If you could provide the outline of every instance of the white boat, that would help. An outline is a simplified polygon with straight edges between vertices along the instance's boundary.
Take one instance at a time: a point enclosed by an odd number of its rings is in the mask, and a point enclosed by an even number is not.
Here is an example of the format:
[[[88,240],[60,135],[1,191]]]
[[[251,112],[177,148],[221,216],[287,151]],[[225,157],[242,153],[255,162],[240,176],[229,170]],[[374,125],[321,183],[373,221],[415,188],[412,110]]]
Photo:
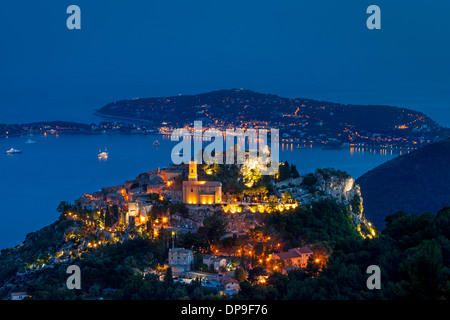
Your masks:
[[[16,150],[18,149],[11,148],[10,150],[6,151],[6,154],[15,154],[22,153],[22,151],[20,150]]]
[[[103,151],[99,150],[98,158],[101,159],[107,159],[108,157],[108,152],[107,152],[105,147],[105,151],[101,152]]]
[[[36,140],[33,140],[29,139],[24,143],[29,144],[36,144],[37,143]]]

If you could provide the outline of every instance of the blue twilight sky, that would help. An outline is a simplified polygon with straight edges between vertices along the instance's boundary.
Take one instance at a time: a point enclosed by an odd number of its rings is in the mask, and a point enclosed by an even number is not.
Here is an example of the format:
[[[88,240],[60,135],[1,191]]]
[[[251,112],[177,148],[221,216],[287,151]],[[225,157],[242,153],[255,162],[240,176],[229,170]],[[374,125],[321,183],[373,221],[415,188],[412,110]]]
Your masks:
[[[277,1],[251,0],[133,0],[125,1],[103,0],[16,0],[2,3],[0,13],[0,122],[8,123],[52,120],[99,121],[90,113],[112,100],[156,96],[199,93],[224,88],[242,88],[289,97],[306,97],[346,103],[389,104],[423,111],[442,124],[450,127],[450,26],[449,22],[450,2],[439,0],[420,1],[348,0],[283,0]],[[66,25],[66,7],[76,3],[81,9],[81,30],[67,30]],[[367,30],[366,25],[366,9],[371,3],[381,7],[381,30]]]

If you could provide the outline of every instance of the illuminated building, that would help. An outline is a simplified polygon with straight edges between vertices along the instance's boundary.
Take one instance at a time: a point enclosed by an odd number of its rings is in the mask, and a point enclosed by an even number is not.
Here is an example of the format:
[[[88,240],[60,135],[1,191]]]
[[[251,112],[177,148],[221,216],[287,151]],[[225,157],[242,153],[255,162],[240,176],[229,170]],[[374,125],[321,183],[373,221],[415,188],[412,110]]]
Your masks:
[[[198,180],[197,171],[197,165],[195,161],[190,161],[189,164],[189,172],[188,177],[189,181],[196,181]]]
[[[197,181],[197,166],[195,162],[190,162],[189,165],[189,176],[188,174],[189,181],[183,181],[182,188],[183,198],[183,202],[187,204],[220,204],[222,201],[222,196],[221,183],[216,181]]]
[[[273,254],[273,258],[274,260],[278,260],[278,259],[282,260],[288,265],[299,266],[297,267],[305,268],[307,265],[308,260],[311,255],[313,255],[313,251],[310,248],[306,247],[301,247],[297,248],[289,249],[288,252],[284,252],[276,253]]]
[[[213,255],[205,255],[203,258],[203,263],[207,265],[209,269],[213,268],[215,271],[219,271],[220,269],[220,267],[226,267],[227,263],[227,261],[226,259],[222,257],[218,257]]]
[[[153,206],[152,204],[142,201],[138,200],[136,201],[132,201],[127,203],[128,209],[125,219],[126,222],[129,223],[130,219],[134,219],[137,225],[146,222],[146,218],[151,210]]]
[[[169,251],[168,261],[170,266],[172,267],[173,271],[175,271],[174,268],[179,269],[181,269],[178,271],[187,271],[191,270],[191,264],[192,266],[194,260],[193,251],[182,248],[170,248]]]

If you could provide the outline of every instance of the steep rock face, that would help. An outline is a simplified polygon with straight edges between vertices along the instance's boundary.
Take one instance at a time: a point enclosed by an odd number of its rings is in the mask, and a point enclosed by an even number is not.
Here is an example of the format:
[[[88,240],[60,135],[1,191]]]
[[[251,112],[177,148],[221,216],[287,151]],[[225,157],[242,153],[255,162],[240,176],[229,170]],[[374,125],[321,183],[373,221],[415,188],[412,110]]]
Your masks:
[[[334,176],[326,178],[318,172],[316,172],[316,177],[318,181],[317,186],[318,184],[319,189],[325,192],[325,194],[335,198],[338,202],[343,203],[347,203],[355,196],[361,196],[360,191],[359,185],[355,185],[355,181],[352,177],[344,178],[339,178]]]
[[[315,177],[317,180],[316,186],[319,191],[322,191],[325,196],[333,198],[339,203],[345,205],[350,205],[353,219],[357,222],[364,220],[363,213],[363,199],[361,193],[360,187],[352,177],[346,173],[335,169],[317,169],[315,173]]]

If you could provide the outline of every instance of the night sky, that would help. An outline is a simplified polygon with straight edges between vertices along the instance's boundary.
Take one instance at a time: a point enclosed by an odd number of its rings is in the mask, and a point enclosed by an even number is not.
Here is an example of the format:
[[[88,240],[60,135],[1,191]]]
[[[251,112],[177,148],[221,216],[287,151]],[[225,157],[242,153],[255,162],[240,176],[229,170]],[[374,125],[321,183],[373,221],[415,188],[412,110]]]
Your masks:
[[[181,0],[159,1],[144,0],[138,1],[62,0],[26,1],[16,0],[2,3],[0,13],[0,122],[6,123],[54,120],[90,121],[92,111],[113,100],[146,97],[198,93],[227,88],[242,88],[289,97],[303,97],[348,103],[396,105],[422,111],[444,125],[450,126],[450,26],[448,22],[450,2],[434,0],[426,1],[391,1],[371,0],[337,1],[333,0],[251,1]],[[68,30],[66,26],[66,8],[73,3],[81,8],[81,30]],[[368,30],[366,26],[367,8],[371,3],[381,7],[381,30]]]

